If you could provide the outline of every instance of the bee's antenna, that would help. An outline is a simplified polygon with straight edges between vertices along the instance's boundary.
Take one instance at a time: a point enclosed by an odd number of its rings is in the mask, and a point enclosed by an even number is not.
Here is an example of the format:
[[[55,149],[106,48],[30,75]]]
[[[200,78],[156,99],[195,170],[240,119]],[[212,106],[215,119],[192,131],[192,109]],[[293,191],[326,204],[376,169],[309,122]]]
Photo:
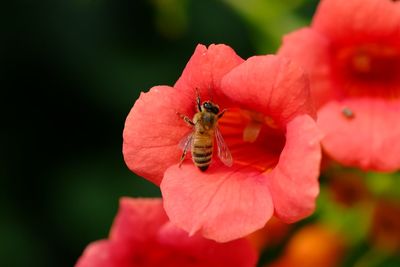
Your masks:
[[[196,105],[199,112],[202,110],[201,107],[201,100],[198,88],[197,87],[195,88],[196,94]]]

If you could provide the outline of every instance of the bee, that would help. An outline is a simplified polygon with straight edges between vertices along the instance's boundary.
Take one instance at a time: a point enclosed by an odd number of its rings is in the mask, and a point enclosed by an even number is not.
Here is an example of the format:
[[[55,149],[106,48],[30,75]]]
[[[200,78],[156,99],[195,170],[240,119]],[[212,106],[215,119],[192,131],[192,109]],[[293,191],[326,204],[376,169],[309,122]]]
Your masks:
[[[232,166],[233,161],[232,156],[226,144],[218,127],[218,121],[224,114],[226,110],[220,111],[218,105],[210,101],[204,101],[202,104],[199,94],[196,89],[197,94],[196,101],[197,112],[191,121],[189,117],[179,114],[186,123],[194,129],[180,142],[180,146],[183,150],[179,166],[182,164],[188,151],[191,151],[193,164],[202,171],[206,171],[210,164],[212,159],[214,144],[214,139],[216,140],[218,151],[218,156],[223,163],[227,166]]]

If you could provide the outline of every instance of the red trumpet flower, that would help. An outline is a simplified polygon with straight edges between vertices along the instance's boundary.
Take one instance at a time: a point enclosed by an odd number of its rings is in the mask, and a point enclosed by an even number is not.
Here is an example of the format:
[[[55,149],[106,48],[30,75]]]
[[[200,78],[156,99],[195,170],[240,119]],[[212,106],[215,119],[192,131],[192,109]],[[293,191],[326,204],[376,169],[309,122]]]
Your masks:
[[[236,55],[232,49],[224,45],[211,45],[208,49],[200,44],[174,87],[162,86],[155,87],[140,96],[127,118],[124,131],[124,141],[123,150],[126,163],[131,170],[160,186],[164,201],[164,207],[171,221],[191,234],[201,232],[203,236],[220,242],[224,242],[245,236],[263,227],[273,214],[285,222],[293,222],[309,215],[314,209],[316,197],[319,191],[318,181],[320,158],[320,134],[314,121],[315,113],[310,101],[308,81],[301,69],[287,60],[272,55],[252,57],[245,61]],[[196,112],[195,108],[196,90],[203,100],[210,100],[226,112],[218,121],[218,127],[232,156],[232,164],[224,165],[214,151],[209,169],[201,171],[188,159],[179,167],[179,159],[182,153],[178,146],[181,139],[192,130],[176,113],[187,115],[191,119]]]
[[[318,107],[318,123],[325,136],[322,142],[323,147],[327,154],[342,164],[361,168],[365,170],[392,171],[400,168],[400,124],[398,123],[400,111],[400,2],[386,0],[322,0],[315,15],[311,26],[294,32],[286,36],[279,53],[290,58],[305,67],[310,76],[311,92]]]

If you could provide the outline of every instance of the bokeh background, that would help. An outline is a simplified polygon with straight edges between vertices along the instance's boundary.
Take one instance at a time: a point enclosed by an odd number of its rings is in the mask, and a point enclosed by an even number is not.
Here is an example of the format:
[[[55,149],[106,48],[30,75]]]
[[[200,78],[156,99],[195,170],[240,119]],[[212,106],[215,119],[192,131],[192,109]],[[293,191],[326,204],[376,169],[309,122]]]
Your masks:
[[[148,197],[161,195],[157,187],[131,173],[124,164],[121,149],[124,120],[141,91],[146,91],[154,85],[174,85],[197,44],[225,43],[231,46],[243,59],[256,54],[274,53],[279,46],[283,34],[309,24],[318,2],[317,0],[209,0],[205,1],[185,0],[45,0],[41,1],[18,0],[5,3],[0,11],[1,38],[0,65],[1,92],[0,187],[0,266],[72,266],[89,242],[106,237],[118,206],[118,199],[122,196]],[[280,238],[263,254],[262,261],[268,263],[282,256],[293,236],[302,229],[316,224],[338,230],[321,241],[325,243],[349,237],[350,241],[336,250],[346,252],[325,256],[340,258],[340,266],[400,266],[400,261],[396,256],[396,238],[393,246],[375,249],[368,240],[375,240],[368,231],[376,201],[362,206],[339,206],[327,191],[322,190],[316,214],[304,221],[283,230]],[[390,190],[391,200],[398,198],[398,192],[392,190],[394,176],[398,185],[399,175],[361,174],[354,170],[346,170],[336,167],[331,170],[329,177],[321,177],[322,187],[331,188],[332,176],[366,176],[370,183],[366,185],[363,179],[353,178],[355,186],[338,182],[337,196],[361,196],[347,201],[360,203],[359,199],[370,198],[370,188],[377,188],[379,198]],[[396,203],[392,209],[389,203],[388,222],[383,231],[394,229],[389,235],[400,234],[398,216],[393,223],[392,215],[400,212]],[[318,227],[310,236],[323,236]],[[313,240],[306,242],[312,249],[318,247]],[[365,187],[367,197],[357,189]]]

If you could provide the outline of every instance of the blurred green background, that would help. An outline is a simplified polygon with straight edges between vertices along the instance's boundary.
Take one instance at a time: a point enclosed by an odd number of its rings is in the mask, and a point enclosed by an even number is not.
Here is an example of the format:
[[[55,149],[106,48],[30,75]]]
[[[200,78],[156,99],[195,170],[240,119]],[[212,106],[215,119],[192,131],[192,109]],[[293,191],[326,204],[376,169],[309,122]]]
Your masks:
[[[0,266],[72,266],[89,242],[106,237],[118,206],[120,196],[160,196],[159,189],[147,181],[136,176],[127,169],[122,158],[122,132],[125,118],[140,92],[159,84],[174,85],[197,44],[225,43],[231,46],[243,59],[255,54],[274,53],[279,45],[283,34],[309,24],[318,1],[292,0],[220,0],[210,1],[176,0],[119,1],[101,0],[40,1],[16,0],[5,3],[0,11],[1,29],[1,116],[2,120],[0,173],[1,177]]]

